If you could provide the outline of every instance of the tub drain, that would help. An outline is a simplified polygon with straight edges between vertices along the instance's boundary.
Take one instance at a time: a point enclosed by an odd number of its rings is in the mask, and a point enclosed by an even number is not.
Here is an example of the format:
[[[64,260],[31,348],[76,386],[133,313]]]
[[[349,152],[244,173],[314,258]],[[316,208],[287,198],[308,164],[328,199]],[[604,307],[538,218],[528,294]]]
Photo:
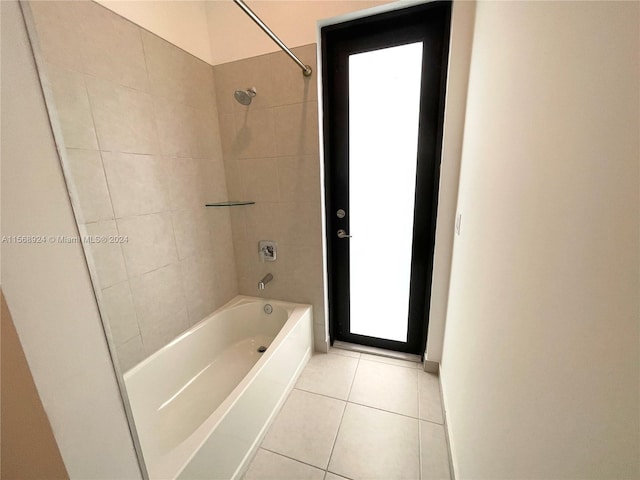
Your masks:
[[[260,346],[257,350],[257,352],[262,353],[266,351],[267,349],[267,347],[265,346]]]

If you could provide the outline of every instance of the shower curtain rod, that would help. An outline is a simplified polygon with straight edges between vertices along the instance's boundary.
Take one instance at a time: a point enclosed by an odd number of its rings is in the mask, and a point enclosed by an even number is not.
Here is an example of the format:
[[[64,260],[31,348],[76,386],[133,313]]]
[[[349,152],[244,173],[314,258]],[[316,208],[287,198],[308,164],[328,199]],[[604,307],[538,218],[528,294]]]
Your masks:
[[[306,65],[287,47],[259,17],[245,4],[243,0],[232,0],[271,38],[302,70],[304,76],[311,76],[312,70],[310,66]]]

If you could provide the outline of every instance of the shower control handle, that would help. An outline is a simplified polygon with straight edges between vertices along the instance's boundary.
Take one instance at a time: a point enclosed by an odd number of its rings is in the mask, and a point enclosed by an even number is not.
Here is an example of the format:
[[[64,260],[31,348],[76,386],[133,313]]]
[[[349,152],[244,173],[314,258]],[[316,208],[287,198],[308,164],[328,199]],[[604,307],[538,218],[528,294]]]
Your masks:
[[[351,235],[348,235],[344,229],[339,229],[337,232],[338,239],[339,238],[341,239],[346,238],[351,238]]]

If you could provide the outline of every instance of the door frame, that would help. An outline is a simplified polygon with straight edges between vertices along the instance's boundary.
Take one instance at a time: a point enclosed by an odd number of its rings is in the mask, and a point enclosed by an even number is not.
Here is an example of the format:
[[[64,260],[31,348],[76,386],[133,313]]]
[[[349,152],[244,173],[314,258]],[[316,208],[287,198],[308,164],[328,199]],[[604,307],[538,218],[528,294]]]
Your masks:
[[[388,349],[423,355],[426,346],[433,269],[439,180],[442,149],[445,102],[452,6],[450,0],[406,6],[340,23],[321,26],[320,31],[322,77],[323,131],[325,221],[325,238],[327,253],[328,318],[331,345],[336,339]],[[432,56],[424,54],[421,101],[421,121],[426,121],[427,125],[421,125],[421,131],[427,130],[427,134],[419,137],[417,175],[420,180],[416,185],[416,203],[414,209],[414,234],[412,252],[411,294],[410,303],[409,342],[401,342],[338,332],[336,306],[344,309],[344,301],[340,306],[340,298],[331,270],[336,257],[341,254],[334,247],[336,226],[335,211],[338,206],[333,204],[332,185],[338,183],[332,176],[337,152],[348,147],[348,143],[335,134],[336,130],[348,128],[348,120],[346,125],[336,125],[334,113],[345,108],[344,102],[336,102],[333,93],[336,89],[334,76],[330,76],[327,68],[330,56],[336,54],[326,46],[339,41],[348,43],[354,31],[361,36],[365,35],[379,37],[359,42],[371,45],[355,51],[370,51],[385,38],[383,43],[388,47],[419,41],[419,36],[435,35],[440,43]],[[406,20],[403,29],[409,30],[413,29],[421,33],[409,33],[407,38],[391,39],[384,35],[378,35],[381,25],[397,29],[397,23],[401,18]],[[438,87],[437,100],[425,93],[427,88]],[[414,272],[414,257],[422,267],[418,273]],[[436,23],[436,33],[426,30],[433,27],[432,22]],[[434,60],[437,73],[429,75],[433,66]],[[348,113],[343,113],[342,119],[347,119]],[[420,189],[426,190],[429,195],[425,195]],[[426,244],[428,248],[419,248]]]

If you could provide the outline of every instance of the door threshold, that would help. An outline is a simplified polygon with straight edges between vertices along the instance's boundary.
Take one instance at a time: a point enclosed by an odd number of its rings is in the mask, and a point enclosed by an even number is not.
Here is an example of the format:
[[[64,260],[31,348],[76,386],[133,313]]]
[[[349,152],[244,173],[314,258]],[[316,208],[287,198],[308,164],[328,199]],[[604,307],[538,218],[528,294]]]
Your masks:
[[[421,364],[422,363],[420,355],[394,351],[373,347],[350,343],[336,340],[333,345],[333,348],[374,355],[413,362]]]

